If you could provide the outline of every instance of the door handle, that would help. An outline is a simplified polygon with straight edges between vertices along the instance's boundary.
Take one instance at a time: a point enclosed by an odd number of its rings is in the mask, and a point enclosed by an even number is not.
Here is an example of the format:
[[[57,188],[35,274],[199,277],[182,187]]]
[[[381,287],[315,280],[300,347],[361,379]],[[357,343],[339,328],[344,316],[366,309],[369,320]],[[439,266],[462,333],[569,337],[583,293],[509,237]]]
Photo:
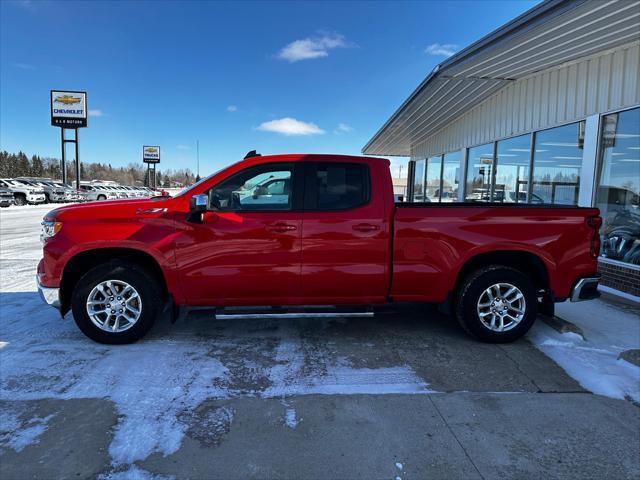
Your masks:
[[[297,230],[297,227],[295,225],[283,223],[275,223],[277,224],[272,224],[267,226],[267,230],[278,233],[283,233]]]
[[[352,228],[357,231],[364,232],[368,232],[380,230],[380,226],[372,224],[362,223],[363,224],[358,224],[353,226]]]

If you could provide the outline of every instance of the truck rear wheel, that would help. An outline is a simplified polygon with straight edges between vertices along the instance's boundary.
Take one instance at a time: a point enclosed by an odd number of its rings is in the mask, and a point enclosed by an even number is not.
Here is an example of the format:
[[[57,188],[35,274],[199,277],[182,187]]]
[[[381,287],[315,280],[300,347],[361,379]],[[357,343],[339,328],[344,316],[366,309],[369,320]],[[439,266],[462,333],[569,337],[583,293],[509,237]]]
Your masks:
[[[74,320],[82,332],[96,342],[108,344],[125,344],[134,342],[144,336],[154,323],[162,305],[162,297],[156,280],[145,270],[137,265],[120,262],[111,262],[93,268],[80,278],[73,292],[71,301]]]
[[[478,270],[469,275],[465,280],[459,293],[456,308],[456,316],[458,321],[467,332],[484,341],[492,343],[501,343],[512,342],[523,336],[532,327],[537,315],[537,300],[536,291],[532,282],[526,275],[519,271],[502,265],[493,265]]]

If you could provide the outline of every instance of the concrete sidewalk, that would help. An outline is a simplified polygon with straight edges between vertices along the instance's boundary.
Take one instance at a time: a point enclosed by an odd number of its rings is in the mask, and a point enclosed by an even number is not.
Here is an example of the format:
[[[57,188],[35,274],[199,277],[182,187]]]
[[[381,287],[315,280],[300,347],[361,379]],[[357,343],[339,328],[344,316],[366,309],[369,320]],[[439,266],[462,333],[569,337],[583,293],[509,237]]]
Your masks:
[[[32,414],[42,417],[55,415],[38,442],[19,452],[7,449],[0,457],[0,476],[4,479],[44,478],[94,478],[103,473],[108,478],[154,478],[158,475],[195,479],[279,478],[298,479],[331,479],[516,478],[637,478],[640,419],[637,408],[627,402],[582,393],[562,394],[546,393],[452,393],[423,395],[313,395],[279,399],[245,398],[206,401],[193,411],[184,413],[189,418],[186,435],[179,450],[167,456],[157,453],[132,465],[110,466],[109,448],[118,420],[116,409],[109,400],[83,400],[27,402]],[[15,402],[2,402],[2,409],[17,408]]]

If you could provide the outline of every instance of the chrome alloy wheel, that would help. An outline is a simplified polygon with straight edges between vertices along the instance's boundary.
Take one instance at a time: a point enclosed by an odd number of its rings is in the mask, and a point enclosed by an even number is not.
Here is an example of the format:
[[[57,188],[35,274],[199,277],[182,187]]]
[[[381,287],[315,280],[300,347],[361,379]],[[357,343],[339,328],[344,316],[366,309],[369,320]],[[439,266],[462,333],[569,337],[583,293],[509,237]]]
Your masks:
[[[139,294],[132,286],[122,280],[105,280],[94,287],[87,298],[86,307],[87,313],[92,322],[102,330],[112,333],[118,333],[128,330],[139,320],[142,310],[142,302]]]
[[[526,310],[526,304],[524,296],[520,289],[513,285],[508,283],[498,283],[491,286],[484,291],[480,297],[477,304],[477,312],[480,319],[484,326],[490,330],[497,332],[505,332],[514,328],[523,320]]]

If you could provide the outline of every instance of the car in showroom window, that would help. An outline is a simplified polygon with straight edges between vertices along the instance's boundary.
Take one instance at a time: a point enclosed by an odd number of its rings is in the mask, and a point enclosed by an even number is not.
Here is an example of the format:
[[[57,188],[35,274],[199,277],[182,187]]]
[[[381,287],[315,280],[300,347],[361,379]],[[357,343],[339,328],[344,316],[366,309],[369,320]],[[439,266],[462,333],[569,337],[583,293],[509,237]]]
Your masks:
[[[637,265],[640,265],[640,108],[625,111],[604,116],[602,122],[598,176],[599,185],[596,194],[596,206],[600,209],[603,220],[602,237],[602,257]]]

